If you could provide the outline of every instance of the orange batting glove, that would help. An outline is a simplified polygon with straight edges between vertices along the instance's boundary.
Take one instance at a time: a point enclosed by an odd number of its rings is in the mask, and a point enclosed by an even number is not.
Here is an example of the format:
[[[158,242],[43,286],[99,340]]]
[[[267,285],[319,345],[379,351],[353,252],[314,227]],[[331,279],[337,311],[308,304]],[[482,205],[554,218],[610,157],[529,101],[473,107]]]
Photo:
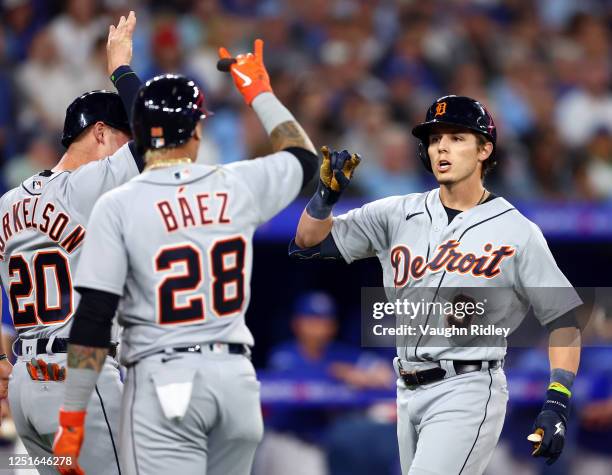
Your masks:
[[[64,458],[64,464],[56,467],[62,475],[85,475],[85,471],[78,465],[78,458],[84,438],[84,427],[86,411],[66,411],[60,408],[59,419],[59,429],[54,439],[53,452],[54,456]]]
[[[221,61],[220,66],[224,60],[233,60],[229,69],[232,75],[235,84],[238,90],[242,95],[246,103],[250,106],[255,97],[264,92],[272,92],[269,76],[263,62],[263,48],[264,42],[260,39],[256,39],[254,43],[254,53],[240,54],[234,60],[225,47],[220,47],[218,51]]]

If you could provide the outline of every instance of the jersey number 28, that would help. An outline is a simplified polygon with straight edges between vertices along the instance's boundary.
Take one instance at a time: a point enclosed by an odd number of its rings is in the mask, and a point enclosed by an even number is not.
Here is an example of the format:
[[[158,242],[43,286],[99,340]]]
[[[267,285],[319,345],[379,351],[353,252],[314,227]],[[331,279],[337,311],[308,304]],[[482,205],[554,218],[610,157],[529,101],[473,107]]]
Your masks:
[[[205,319],[205,308],[204,295],[200,293],[184,297],[184,303],[179,304],[177,298],[182,294],[194,291],[200,287],[204,279],[202,252],[194,244],[181,244],[162,248],[157,254],[154,261],[156,272],[171,272],[157,285],[156,303],[159,324],[191,323]],[[241,236],[215,242],[209,250],[208,261],[210,266],[212,307],[218,317],[228,316],[241,310],[244,299],[244,281],[245,241]]]

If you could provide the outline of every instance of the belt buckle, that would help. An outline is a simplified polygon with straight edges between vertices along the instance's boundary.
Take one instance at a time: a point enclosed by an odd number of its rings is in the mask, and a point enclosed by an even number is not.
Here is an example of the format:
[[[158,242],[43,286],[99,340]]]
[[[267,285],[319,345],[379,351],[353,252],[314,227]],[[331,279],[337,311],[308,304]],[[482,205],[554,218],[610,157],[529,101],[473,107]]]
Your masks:
[[[21,356],[33,357],[37,356],[37,345],[38,339],[21,339]]]
[[[419,379],[418,373],[416,370],[408,371],[400,367],[399,372],[400,376],[406,385],[414,387],[420,384]]]
[[[213,353],[229,353],[229,348],[227,344],[225,343],[215,342],[210,344],[210,348]]]

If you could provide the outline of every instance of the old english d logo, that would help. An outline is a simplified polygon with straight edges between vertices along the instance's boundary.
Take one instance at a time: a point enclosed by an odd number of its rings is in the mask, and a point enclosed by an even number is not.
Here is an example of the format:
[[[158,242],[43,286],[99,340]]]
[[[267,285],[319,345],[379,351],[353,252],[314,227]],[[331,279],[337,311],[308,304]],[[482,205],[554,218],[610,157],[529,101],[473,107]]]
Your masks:
[[[447,103],[445,102],[441,102],[436,104],[435,117],[444,115],[446,113]]]

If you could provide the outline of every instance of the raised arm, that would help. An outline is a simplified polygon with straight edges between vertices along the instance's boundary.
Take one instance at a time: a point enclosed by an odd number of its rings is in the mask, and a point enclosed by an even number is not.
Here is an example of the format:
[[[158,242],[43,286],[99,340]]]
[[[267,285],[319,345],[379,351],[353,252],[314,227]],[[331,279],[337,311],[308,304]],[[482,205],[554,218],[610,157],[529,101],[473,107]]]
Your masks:
[[[133,34],[136,26],[136,18],[135,14],[132,10],[126,18],[122,16],[117,26],[110,24],[107,42],[107,63],[108,73],[121,98],[131,124],[132,106],[137,93],[142,83],[136,74],[131,68]]]
[[[285,150],[293,154],[301,163],[304,173],[303,185],[309,182],[316,170],[317,162],[316,150],[310,139],[292,114],[278,99],[273,93],[269,77],[263,61],[263,50],[264,44],[261,39],[256,39],[254,43],[254,53],[240,54],[233,58],[224,46],[219,49],[219,57],[218,70],[230,72],[237,88],[248,106],[253,108],[270,138],[272,147],[274,152]]]

